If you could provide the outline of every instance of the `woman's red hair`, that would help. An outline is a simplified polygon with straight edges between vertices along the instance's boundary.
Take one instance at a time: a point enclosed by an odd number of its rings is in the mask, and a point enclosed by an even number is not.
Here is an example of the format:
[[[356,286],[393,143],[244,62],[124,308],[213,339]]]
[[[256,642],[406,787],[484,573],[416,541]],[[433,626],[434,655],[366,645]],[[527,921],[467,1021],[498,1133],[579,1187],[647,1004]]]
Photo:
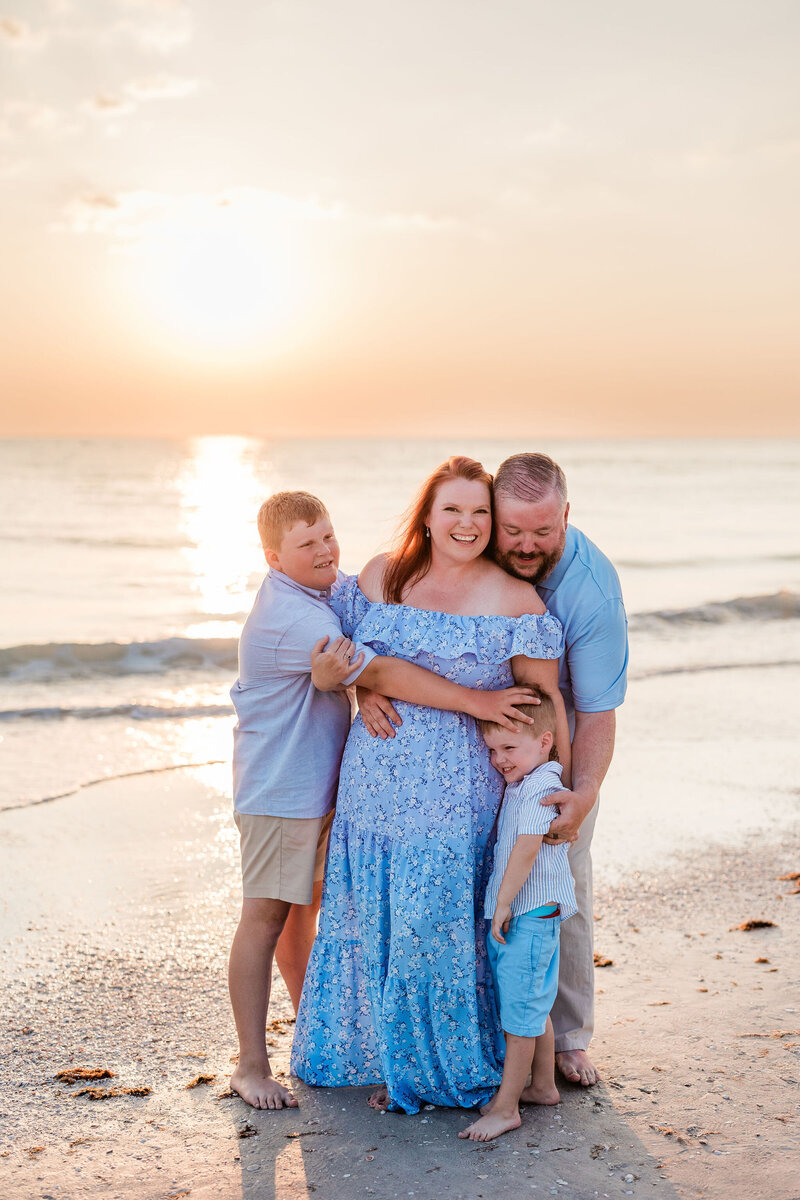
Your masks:
[[[431,543],[426,534],[426,522],[439,487],[446,481],[458,478],[485,484],[488,489],[491,503],[493,479],[480,462],[464,456],[453,456],[438,467],[422,486],[414,502],[408,511],[398,532],[394,549],[389,555],[383,581],[383,589],[386,602],[399,604],[409,583],[421,579],[431,568]]]

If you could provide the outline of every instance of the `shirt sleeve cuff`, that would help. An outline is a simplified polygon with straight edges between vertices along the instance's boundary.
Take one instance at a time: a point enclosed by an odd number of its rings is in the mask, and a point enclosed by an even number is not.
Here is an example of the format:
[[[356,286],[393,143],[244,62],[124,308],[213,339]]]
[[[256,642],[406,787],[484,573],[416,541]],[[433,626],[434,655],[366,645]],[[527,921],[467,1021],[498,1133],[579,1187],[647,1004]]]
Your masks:
[[[349,686],[357,681],[359,677],[368,664],[377,656],[377,652],[369,647],[356,642],[354,645],[354,659],[363,652],[364,656],[364,660],[343,682],[345,686]]]

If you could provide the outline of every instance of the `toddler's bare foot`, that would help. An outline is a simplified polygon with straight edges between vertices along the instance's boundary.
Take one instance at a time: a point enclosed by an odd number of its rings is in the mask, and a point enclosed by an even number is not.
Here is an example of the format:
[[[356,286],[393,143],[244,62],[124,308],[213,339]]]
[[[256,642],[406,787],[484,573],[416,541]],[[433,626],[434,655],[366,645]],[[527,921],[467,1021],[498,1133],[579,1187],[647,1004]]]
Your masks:
[[[231,1077],[230,1088],[252,1107],[262,1109],[298,1108],[298,1102],[289,1090],[274,1077],[267,1064],[249,1068],[240,1062]]]
[[[550,1105],[554,1105],[560,1102],[560,1095],[554,1083],[553,1086],[537,1087],[532,1083],[524,1089],[520,1096],[520,1102],[529,1104]]]
[[[508,1114],[496,1115],[492,1113],[487,1114],[459,1133],[458,1138],[483,1142],[491,1140],[507,1132],[518,1128],[521,1124],[521,1119],[518,1112],[514,1114]]]
[[[592,1086],[599,1081],[599,1074],[584,1050],[573,1050],[575,1051],[560,1052],[555,1055],[556,1064],[564,1078],[571,1082],[578,1083],[585,1087]]]
[[[379,1111],[386,1111],[388,1107],[389,1099],[388,1089],[384,1086],[377,1091],[373,1093],[368,1097],[367,1102],[370,1107]]]

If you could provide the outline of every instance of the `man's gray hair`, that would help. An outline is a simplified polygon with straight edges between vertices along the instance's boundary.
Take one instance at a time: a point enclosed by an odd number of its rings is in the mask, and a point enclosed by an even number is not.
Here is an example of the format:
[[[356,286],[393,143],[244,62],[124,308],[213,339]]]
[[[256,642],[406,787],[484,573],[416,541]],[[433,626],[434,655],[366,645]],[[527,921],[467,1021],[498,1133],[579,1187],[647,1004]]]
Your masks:
[[[560,466],[548,456],[542,453],[522,453],[510,457],[503,462],[497,470],[494,477],[494,491],[526,502],[540,502],[554,490],[565,507],[568,498],[566,478]]]

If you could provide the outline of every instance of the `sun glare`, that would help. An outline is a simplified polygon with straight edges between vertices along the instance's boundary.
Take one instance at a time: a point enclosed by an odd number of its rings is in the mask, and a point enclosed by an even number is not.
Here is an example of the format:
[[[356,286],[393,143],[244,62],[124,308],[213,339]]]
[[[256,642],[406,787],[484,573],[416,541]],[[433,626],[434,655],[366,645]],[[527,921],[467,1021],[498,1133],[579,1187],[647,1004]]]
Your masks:
[[[255,527],[255,517],[263,496],[253,470],[251,442],[244,438],[209,437],[194,440],[192,457],[178,482],[181,499],[182,521],[190,545],[183,551],[189,561],[195,587],[208,620],[189,629],[190,636],[230,636],[238,633],[242,615],[249,607],[248,583],[251,575],[264,567]]]
[[[285,350],[297,336],[297,326],[307,288],[301,249],[293,231],[285,224],[256,219],[260,216],[234,203],[219,202],[212,207],[183,211],[164,219],[139,245],[134,257],[140,303],[149,326],[154,327],[172,350],[200,353],[212,357],[220,354],[257,355]]]

